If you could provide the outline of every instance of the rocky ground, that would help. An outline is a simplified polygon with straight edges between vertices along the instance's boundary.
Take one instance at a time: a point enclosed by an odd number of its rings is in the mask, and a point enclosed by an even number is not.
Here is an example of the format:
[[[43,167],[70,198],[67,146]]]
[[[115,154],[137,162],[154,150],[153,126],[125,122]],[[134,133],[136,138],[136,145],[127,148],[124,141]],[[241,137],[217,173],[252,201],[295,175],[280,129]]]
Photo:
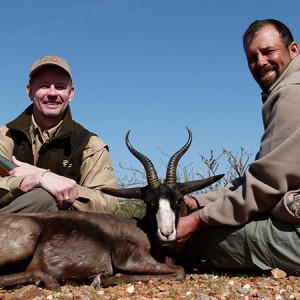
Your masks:
[[[285,273],[279,270],[275,270],[267,276],[249,276],[241,275],[237,276],[208,274],[191,274],[187,276],[184,282],[164,282],[156,280],[152,280],[147,283],[143,283],[139,282],[131,284],[119,284],[113,287],[95,289],[89,286],[73,286],[67,285],[62,287],[60,292],[56,292],[43,289],[30,285],[10,290],[0,290],[0,299],[9,300],[45,300],[74,300],[90,300],[95,299],[114,300],[121,299],[125,300],[162,299],[186,299],[209,300],[222,299],[226,300],[243,299],[247,300],[256,299],[262,299],[266,300],[271,299],[300,299],[300,278],[295,276],[286,276]]]

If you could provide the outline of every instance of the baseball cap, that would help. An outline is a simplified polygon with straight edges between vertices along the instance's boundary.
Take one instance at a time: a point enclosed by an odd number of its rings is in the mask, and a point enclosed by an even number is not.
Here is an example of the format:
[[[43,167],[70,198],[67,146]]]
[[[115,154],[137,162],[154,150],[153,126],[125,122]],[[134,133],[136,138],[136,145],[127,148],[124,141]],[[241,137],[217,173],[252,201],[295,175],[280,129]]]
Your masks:
[[[68,64],[66,60],[60,57],[51,55],[47,55],[39,59],[33,63],[29,74],[29,78],[31,79],[34,74],[35,73],[43,67],[46,66],[50,65],[54,65],[59,67],[63,69],[69,75],[72,81],[71,71]]]

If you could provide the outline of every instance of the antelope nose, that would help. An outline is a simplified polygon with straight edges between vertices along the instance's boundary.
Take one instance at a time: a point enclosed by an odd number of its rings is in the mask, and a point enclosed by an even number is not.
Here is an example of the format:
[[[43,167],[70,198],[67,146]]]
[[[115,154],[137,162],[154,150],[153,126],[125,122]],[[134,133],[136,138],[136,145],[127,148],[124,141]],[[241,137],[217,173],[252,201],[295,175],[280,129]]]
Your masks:
[[[168,237],[172,235],[174,233],[174,229],[172,229],[165,231],[161,231],[161,233],[164,237]]]
[[[158,230],[157,233],[158,239],[162,242],[171,242],[176,240],[177,236],[177,232],[175,228],[168,230]]]

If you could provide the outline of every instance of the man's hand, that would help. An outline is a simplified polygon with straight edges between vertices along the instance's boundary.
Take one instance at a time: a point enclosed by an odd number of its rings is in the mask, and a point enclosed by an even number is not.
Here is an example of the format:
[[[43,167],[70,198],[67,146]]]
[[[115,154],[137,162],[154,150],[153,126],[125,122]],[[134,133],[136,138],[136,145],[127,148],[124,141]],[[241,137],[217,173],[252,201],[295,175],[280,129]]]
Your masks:
[[[10,175],[17,176],[26,176],[22,182],[20,188],[22,191],[27,192],[35,188],[41,187],[55,197],[57,204],[59,209],[65,209],[71,206],[75,202],[78,197],[78,191],[76,182],[73,180],[56,174],[46,170],[20,161],[13,157],[12,161],[18,166],[11,171],[10,170]]]
[[[183,198],[184,201],[186,206],[187,207],[189,211],[194,211],[198,209],[198,205],[196,199],[187,195],[186,194]]]
[[[188,240],[190,238],[199,230],[204,228],[208,225],[206,223],[202,221],[198,213],[193,213],[183,217],[180,217],[177,227],[177,237],[176,241],[172,243],[169,247],[171,250],[176,251],[180,251]],[[189,211],[195,211],[200,208],[195,198],[186,195],[183,197],[186,207],[187,207]]]
[[[191,236],[197,232],[203,226],[200,217],[197,213],[186,216],[180,218],[179,221],[177,228],[177,234],[176,247],[179,251],[180,250]]]
[[[180,217],[177,228],[177,237],[176,241],[172,243],[169,247],[171,250],[176,251],[180,251],[188,240],[190,238],[199,230],[204,228],[208,225],[202,221],[199,215],[200,214],[195,213],[184,217]]]
[[[15,156],[12,156],[12,161],[16,166],[14,169],[9,172],[11,174],[9,175],[18,176],[25,176],[39,172],[43,171],[45,169],[40,168],[30,164],[22,162],[18,160],[17,160]]]

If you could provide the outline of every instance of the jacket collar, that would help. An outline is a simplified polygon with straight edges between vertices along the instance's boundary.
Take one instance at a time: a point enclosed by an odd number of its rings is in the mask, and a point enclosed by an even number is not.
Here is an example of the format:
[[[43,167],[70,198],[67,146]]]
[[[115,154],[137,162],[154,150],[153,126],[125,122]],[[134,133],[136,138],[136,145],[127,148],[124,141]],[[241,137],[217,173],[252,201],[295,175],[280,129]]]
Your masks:
[[[17,118],[10,122],[6,124],[8,128],[15,130],[24,132],[27,134],[29,133],[30,127],[32,120],[33,108],[33,104],[32,104],[26,108]],[[72,131],[72,117],[71,113],[70,108],[71,107],[67,106],[60,129],[56,137],[57,138],[61,138],[70,135]]]

